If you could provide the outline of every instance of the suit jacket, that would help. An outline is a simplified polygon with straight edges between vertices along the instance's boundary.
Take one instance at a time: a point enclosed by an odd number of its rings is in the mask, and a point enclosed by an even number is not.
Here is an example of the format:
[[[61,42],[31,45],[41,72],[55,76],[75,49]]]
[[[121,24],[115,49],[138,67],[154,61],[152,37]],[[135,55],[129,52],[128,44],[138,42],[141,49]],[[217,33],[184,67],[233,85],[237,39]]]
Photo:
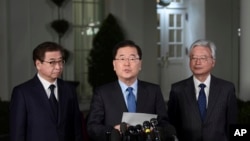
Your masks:
[[[118,81],[116,81],[111,83],[104,85],[96,89],[93,96],[91,104],[90,111],[88,118],[87,127],[88,133],[91,138],[96,141],[105,141],[105,135],[106,131],[112,130],[114,126],[120,124],[122,119],[123,112],[128,112],[128,110]],[[142,81],[138,81],[138,87],[136,108],[136,112],[140,113],[144,113],[157,114],[158,116],[158,120],[161,125],[167,125],[168,123],[166,107],[160,88],[158,85]]]
[[[201,120],[195,92],[195,88],[193,80],[193,76],[185,80],[172,84],[168,106],[168,110],[169,118],[170,122],[174,125],[177,131],[177,136],[179,139],[179,141],[228,141],[229,125],[237,123],[237,102],[236,98],[234,85],[230,82],[211,76],[210,89],[208,101],[207,113],[203,123]]]
[[[57,80],[59,101],[59,110],[58,119],[57,121],[50,106],[49,100],[43,87],[42,84],[36,75],[34,78],[18,86],[13,89],[10,107],[10,135],[11,141],[82,141],[82,130],[81,117],[77,100],[76,92],[72,86],[60,79]]]

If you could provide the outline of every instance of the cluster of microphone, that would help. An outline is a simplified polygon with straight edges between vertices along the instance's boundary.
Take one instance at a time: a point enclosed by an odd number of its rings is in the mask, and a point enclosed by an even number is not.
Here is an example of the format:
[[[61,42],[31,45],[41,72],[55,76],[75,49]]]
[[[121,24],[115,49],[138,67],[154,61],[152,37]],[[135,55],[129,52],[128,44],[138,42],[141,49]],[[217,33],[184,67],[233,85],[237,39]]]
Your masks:
[[[173,134],[171,130],[170,132],[167,126],[167,128],[157,127],[158,123],[157,119],[153,118],[149,121],[145,121],[141,124],[143,125],[139,124],[134,126],[129,126],[124,122],[123,121],[120,125],[120,131],[116,129],[114,129],[108,134],[107,135],[108,141],[175,141],[175,140],[174,132]]]

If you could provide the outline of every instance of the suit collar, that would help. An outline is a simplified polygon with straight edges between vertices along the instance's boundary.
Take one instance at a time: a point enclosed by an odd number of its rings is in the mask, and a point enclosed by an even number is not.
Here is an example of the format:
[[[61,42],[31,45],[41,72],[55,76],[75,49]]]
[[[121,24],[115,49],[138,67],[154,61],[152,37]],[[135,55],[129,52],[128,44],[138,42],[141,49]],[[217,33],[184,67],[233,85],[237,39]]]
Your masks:
[[[207,117],[208,119],[210,115],[211,117],[212,111],[215,107],[215,105],[217,102],[217,101],[220,91],[218,84],[218,79],[216,77],[212,76],[211,75],[210,90],[208,103],[207,110],[207,114],[205,120],[206,122]]]
[[[53,121],[56,121],[52,110],[50,106],[50,104],[48,98],[48,97],[44,88],[41,82],[37,76],[36,74],[33,78],[32,80],[31,78],[31,85],[32,85],[30,89],[31,89],[31,93],[35,94],[34,95],[34,97],[37,97],[35,98],[40,100],[38,101],[43,108],[44,106],[43,110],[44,108],[48,113]]]
[[[185,93],[185,99],[187,99],[188,103],[189,106],[190,104],[190,108],[192,109],[193,112],[194,110],[194,115],[198,118],[196,119],[200,119],[201,121],[200,114],[197,101],[196,96],[195,88],[193,78],[193,76],[192,76],[187,79],[186,80],[185,89],[184,87],[185,91],[184,89]]]
[[[147,103],[147,102],[152,100],[148,91],[146,88],[144,81],[142,81],[138,80],[138,85],[137,100],[137,105],[136,109],[137,107],[136,111],[143,111],[144,108],[145,110],[145,103]]]
[[[111,101],[118,102],[113,104],[115,105],[121,105],[121,111],[126,111],[126,112],[128,111],[124,97],[121,86],[120,85],[118,81],[118,80],[116,81],[111,84],[112,88],[112,90],[110,92],[110,98],[114,100]]]
[[[215,105],[217,101],[220,91],[218,85],[217,78],[215,76],[211,75],[210,87],[208,101],[207,111],[206,116],[204,121],[205,123],[210,116],[211,116],[212,112],[212,111],[215,107]],[[187,79],[186,84],[185,91],[186,95],[190,95],[187,98],[188,102],[189,100],[190,105],[194,110],[196,115],[199,117],[200,117],[199,109],[198,107],[197,100],[195,96],[195,92],[194,83],[192,79],[192,77],[191,77]]]

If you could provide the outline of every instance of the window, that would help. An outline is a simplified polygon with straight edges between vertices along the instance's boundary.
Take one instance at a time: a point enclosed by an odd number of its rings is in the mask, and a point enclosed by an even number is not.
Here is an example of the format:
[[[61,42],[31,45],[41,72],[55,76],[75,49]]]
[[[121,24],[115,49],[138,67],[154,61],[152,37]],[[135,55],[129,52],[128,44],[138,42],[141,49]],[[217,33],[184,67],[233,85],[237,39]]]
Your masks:
[[[92,94],[92,89],[90,85],[88,83],[88,69],[87,58],[89,54],[89,52],[92,47],[92,42],[94,35],[98,32],[100,24],[100,23],[103,19],[103,15],[102,15],[104,7],[103,0],[73,0],[73,13],[74,19],[73,23],[74,37],[74,51],[75,81],[76,81],[80,82],[77,88],[77,92],[79,95],[79,100],[84,100],[90,98]]]
[[[157,28],[159,32],[158,43],[158,57],[167,59],[167,61],[171,61],[178,62],[178,60],[183,58],[184,52],[184,31],[185,13],[185,8],[183,8],[183,0],[172,0],[170,4],[167,6],[163,6],[157,5],[157,10],[158,26]]]

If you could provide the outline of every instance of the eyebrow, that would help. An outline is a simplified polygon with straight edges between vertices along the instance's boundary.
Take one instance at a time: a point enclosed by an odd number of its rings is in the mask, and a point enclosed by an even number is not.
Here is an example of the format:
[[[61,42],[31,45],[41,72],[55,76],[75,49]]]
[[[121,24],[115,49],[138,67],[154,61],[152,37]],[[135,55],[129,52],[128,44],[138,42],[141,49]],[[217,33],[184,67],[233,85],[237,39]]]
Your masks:
[[[60,58],[50,58],[47,60],[53,60],[51,61],[58,60],[63,60],[63,57],[58,57]]]

